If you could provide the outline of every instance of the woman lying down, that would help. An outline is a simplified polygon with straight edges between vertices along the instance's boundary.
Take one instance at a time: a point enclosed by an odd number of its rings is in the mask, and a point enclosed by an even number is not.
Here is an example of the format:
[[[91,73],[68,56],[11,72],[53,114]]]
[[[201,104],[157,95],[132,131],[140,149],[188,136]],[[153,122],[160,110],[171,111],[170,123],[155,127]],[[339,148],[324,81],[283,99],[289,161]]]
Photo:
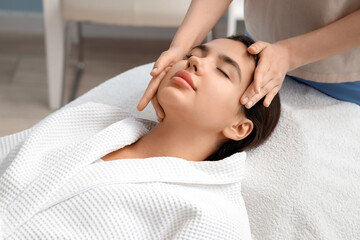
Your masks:
[[[247,212],[241,193],[241,182],[244,170],[246,155],[244,151],[258,146],[266,140],[274,129],[280,116],[280,100],[278,94],[267,109],[261,101],[249,109],[244,108],[239,101],[240,97],[251,82],[257,59],[248,54],[246,48],[252,44],[252,40],[244,36],[235,36],[224,39],[217,39],[194,48],[185,59],[178,62],[168,70],[157,92],[158,101],[166,113],[166,118],[160,123],[134,117],[115,106],[91,102],[57,112],[48,116],[33,127],[28,135],[4,157],[0,170],[6,168],[0,175],[0,239],[192,239],[251,239]]]

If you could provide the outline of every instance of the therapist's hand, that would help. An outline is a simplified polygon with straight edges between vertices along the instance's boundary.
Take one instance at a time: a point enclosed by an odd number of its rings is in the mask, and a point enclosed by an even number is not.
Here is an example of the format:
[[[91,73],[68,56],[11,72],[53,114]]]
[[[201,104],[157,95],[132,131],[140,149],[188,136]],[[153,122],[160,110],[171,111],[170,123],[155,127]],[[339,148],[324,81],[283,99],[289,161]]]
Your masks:
[[[150,75],[154,77],[159,75],[165,68],[173,65],[184,58],[187,53],[187,52],[184,48],[180,47],[170,47],[169,49],[163,52],[155,63]]]
[[[167,71],[171,68],[171,66],[180,60],[184,59],[186,54],[186,50],[180,47],[170,47],[168,50],[163,52],[155,63],[152,72],[150,73],[153,77],[149,83],[147,88],[143,96],[139,102],[137,108],[141,112],[148,104],[151,100],[153,106],[156,112],[159,122],[162,122],[165,117],[165,113],[159,103],[157,99],[157,91],[160,84]]]
[[[143,96],[139,102],[137,108],[141,112],[148,104],[151,101],[158,117],[158,122],[162,122],[165,117],[165,113],[163,109],[160,105],[157,99],[157,91],[162,80],[166,74],[170,67],[168,67],[157,76],[152,78],[149,83],[147,88]]]
[[[282,45],[278,43],[271,44],[266,42],[258,41],[247,48],[250,54],[259,54],[259,60],[256,68],[254,74],[254,80],[246,90],[240,99],[241,104],[245,105],[246,108],[250,108],[256,104],[259,100],[266,96],[263,104],[266,107],[268,107],[273,99],[280,89],[284,80],[286,74],[289,70],[289,60],[289,52],[287,48]]]

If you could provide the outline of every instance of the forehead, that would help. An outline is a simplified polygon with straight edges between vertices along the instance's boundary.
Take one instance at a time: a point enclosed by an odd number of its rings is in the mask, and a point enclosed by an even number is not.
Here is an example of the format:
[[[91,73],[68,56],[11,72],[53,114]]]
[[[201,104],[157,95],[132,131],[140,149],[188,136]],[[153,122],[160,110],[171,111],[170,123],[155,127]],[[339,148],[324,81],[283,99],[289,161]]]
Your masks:
[[[215,51],[222,54],[226,55],[233,59],[239,63],[242,63],[244,60],[249,58],[249,55],[247,51],[247,47],[241,42],[233,40],[227,39],[216,39],[204,44],[210,48],[210,51]]]
[[[203,44],[210,48],[210,52],[213,51],[216,55],[221,54],[225,55],[231,58],[238,63],[241,69],[241,84],[247,85],[251,82],[252,78],[255,68],[255,62],[254,58],[247,50],[247,46],[242,42],[229,39],[215,39],[205,44]]]

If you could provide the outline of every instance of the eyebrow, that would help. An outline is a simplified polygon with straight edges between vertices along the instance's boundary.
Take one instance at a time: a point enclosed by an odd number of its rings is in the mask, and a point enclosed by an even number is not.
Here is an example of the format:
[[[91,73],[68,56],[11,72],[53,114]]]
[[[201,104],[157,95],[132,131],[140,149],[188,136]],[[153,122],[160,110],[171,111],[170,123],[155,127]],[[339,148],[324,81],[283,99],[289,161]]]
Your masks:
[[[239,76],[240,82],[241,80],[241,70],[239,66],[236,61],[229,57],[229,56],[222,54],[221,53],[218,57],[220,60],[226,63],[228,63],[234,67],[235,67],[236,70]],[[199,49],[206,55],[208,54],[210,50],[209,47],[203,44],[196,46],[190,50]]]

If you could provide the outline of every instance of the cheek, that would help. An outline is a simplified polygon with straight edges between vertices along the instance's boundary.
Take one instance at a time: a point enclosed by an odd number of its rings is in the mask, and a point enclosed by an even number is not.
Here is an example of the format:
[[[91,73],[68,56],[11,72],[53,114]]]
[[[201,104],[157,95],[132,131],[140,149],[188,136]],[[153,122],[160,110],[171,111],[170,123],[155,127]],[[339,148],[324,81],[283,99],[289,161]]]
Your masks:
[[[193,93],[186,91],[188,90],[183,90],[176,88],[172,82],[171,77],[178,71],[185,68],[187,61],[180,61],[174,65],[167,73],[161,81],[157,93],[157,98],[159,103],[164,110],[166,114],[173,112],[186,111],[185,106],[191,104]]]
[[[209,85],[202,88],[200,93],[200,88],[195,103],[195,111],[194,115],[206,125],[206,127],[212,128],[217,127],[222,127],[228,124],[228,123],[237,112],[240,104],[238,97],[239,94],[236,90],[234,85],[230,83],[218,82],[220,83],[215,84],[212,86]]]
[[[182,60],[172,66],[164,77],[161,81],[158,90],[158,92],[161,91],[162,88],[168,85],[171,80],[171,77],[178,71],[186,68],[186,62],[188,61]]]
[[[157,94],[158,102],[164,110],[166,115],[179,119],[192,125],[205,130],[219,130],[226,126],[232,118],[237,113],[239,106],[239,100],[240,96],[236,86],[227,80],[216,77],[212,74],[206,76],[202,76],[199,80],[199,88],[196,93],[192,92],[188,92],[175,88],[172,84],[170,79],[177,71],[186,67],[184,63],[174,65],[160,83]]]

